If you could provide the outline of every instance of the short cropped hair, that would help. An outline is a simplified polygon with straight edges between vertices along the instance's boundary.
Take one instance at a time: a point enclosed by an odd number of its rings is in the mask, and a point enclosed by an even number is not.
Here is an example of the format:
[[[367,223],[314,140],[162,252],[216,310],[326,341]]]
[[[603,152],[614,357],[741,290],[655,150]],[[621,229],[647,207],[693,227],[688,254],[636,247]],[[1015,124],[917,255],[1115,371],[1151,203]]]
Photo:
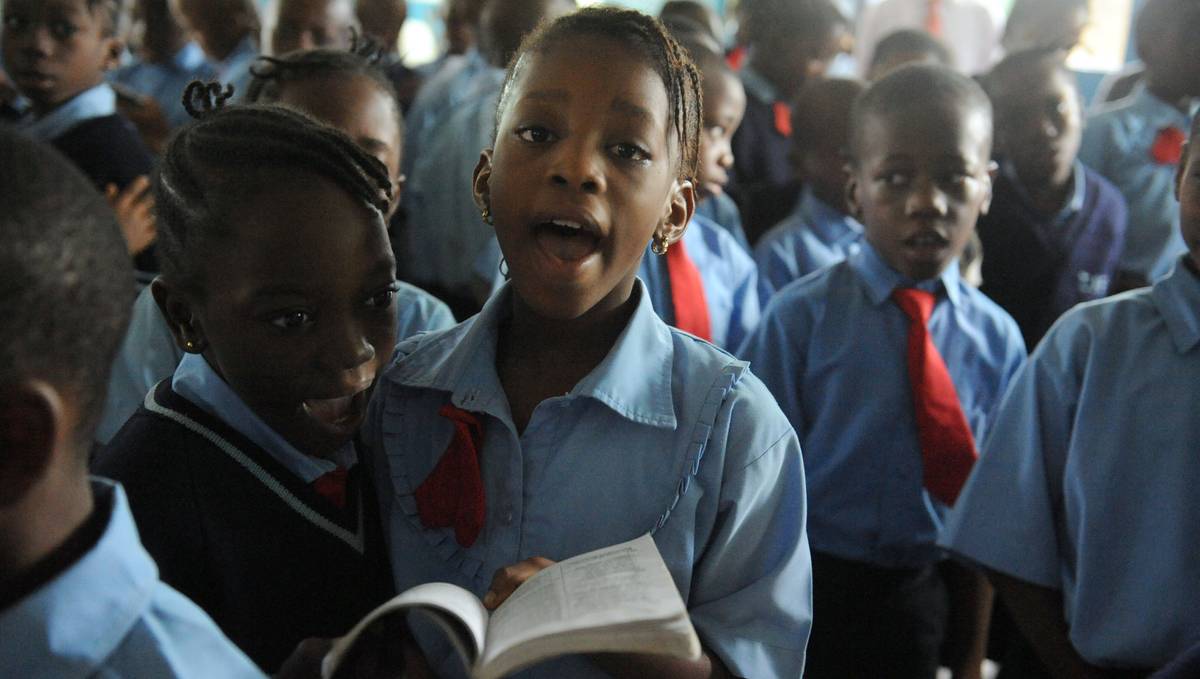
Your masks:
[[[121,232],[106,201],[75,166],[55,150],[0,127],[0,263],[0,384],[12,384],[31,379],[42,379],[75,396],[80,416],[74,435],[78,444],[89,444],[102,411],[112,360],[128,325],[135,289],[132,266]]]
[[[925,31],[914,29],[902,29],[889,34],[881,40],[875,47],[872,54],[870,68],[874,69],[892,57],[904,54],[924,54],[932,56],[939,65],[952,66],[952,56],[945,45]]]
[[[851,132],[850,151],[852,164],[858,162],[867,150],[862,148],[865,123],[873,116],[884,115],[916,107],[931,110],[939,106],[960,106],[965,110],[984,113],[990,131],[993,115],[990,100],[980,85],[974,80],[947,67],[936,65],[914,64],[902,66],[868,87],[856,100],[851,110]]]
[[[1077,91],[1075,79],[1066,63],[1066,53],[1063,49],[1043,48],[1016,52],[1006,56],[988,73],[982,78],[981,82],[992,101],[997,103],[997,108],[1003,108],[998,105],[1014,88],[1020,88],[1032,78],[1036,78],[1048,73],[1062,75],[1073,90]]]
[[[829,0],[744,0],[746,6],[744,12],[745,34],[750,45],[765,43],[776,44],[780,41],[802,41],[811,42],[820,41],[841,27],[849,27],[849,22],[836,5]]]

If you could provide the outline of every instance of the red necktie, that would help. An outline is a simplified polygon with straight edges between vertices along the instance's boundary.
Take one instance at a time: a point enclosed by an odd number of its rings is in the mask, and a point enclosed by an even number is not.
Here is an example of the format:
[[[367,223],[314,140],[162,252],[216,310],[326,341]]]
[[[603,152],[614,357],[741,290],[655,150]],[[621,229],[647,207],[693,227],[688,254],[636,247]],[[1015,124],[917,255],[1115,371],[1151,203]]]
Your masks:
[[[953,505],[977,457],[974,441],[946,366],[926,327],[936,301],[932,293],[910,288],[897,288],[892,297],[910,320],[907,357],[919,441],[922,451],[924,486],[932,496],[949,506]]]
[[[781,101],[776,101],[773,105],[774,126],[777,132],[784,137],[791,137],[792,133],[791,116],[791,107],[788,103]]]
[[[1181,161],[1183,147],[1188,137],[1179,127],[1169,126],[1159,130],[1152,145],[1151,152],[1151,157],[1157,164],[1166,165],[1176,165]]]
[[[942,31],[941,0],[928,0],[926,16],[924,26],[926,32],[935,37],[941,37]]]
[[[670,247],[666,255],[668,274],[671,290],[671,297],[675,320],[675,327],[706,340],[711,340],[711,324],[701,277],[699,272],[693,261],[688,256],[682,239]]]
[[[343,468],[339,467],[322,475],[309,484],[312,489],[339,509],[344,509],[346,502],[346,483],[348,471]]]
[[[483,435],[483,426],[478,416],[447,403],[438,413],[452,421],[455,429],[449,445],[433,470],[414,492],[421,523],[429,528],[454,527],[456,540],[465,548],[473,545],[482,529],[485,515],[485,497],[479,459]]]

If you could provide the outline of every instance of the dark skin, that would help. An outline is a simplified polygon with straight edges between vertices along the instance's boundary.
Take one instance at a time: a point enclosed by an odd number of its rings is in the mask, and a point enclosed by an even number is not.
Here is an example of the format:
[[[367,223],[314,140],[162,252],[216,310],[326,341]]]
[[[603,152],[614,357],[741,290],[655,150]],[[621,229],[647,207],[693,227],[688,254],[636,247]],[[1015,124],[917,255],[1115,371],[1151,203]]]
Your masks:
[[[501,116],[494,149],[485,151],[475,171],[475,202],[489,209],[512,275],[513,299],[510,319],[500,327],[496,365],[518,432],[524,429],[541,401],[568,392],[608,354],[638,301],[632,295],[634,277],[647,241],[655,235],[671,243],[677,241],[695,209],[695,192],[690,182],[678,178],[679,153],[669,116],[666,88],[658,74],[621,45],[601,38],[582,38],[543,54],[527,53]],[[609,654],[592,656],[592,661],[616,676],[729,677],[719,660],[707,651],[696,661],[649,655]],[[483,604],[493,611],[528,578],[554,562],[536,556],[497,571]],[[546,224],[547,219],[575,223],[579,228],[560,229]]]
[[[167,63],[188,43],[187,32],[179,25],[170,11],[167,0],[138,0],[134,7],[134,18],[144,23],[144,29],[140,53],[142,60],[151,63]]]
[[[854,99],[864,87],[852,81],[821,81],[814,82],[803,88],[793,111],[793,138],[792,161],[796,174],[806,186],[810,187],[816,197],[841,212],[848,213],[845,188],[848,177],[846,162],[850,136],[849,113]]]
[[[773,36],[750,52],[749,66],[762,75],[779,93],[781,99],[787,101],[793,100],[808,79],[823,76],[829,64],[841,50],[847,34],[846,26],[838,26],[825,36],[806,40],[790,36]]]
[[[1200,42],[1195,40],[1192,29],[1200,19],[1200,9],[1189,5],[1182,16],[1174,16],[1168,24],[1153,31],[1155,39],[1147,44],[1139,44],[1138,49],[1146,66],[1145,83],[1150,93],[1186,112],[1189,110],[1192,99],[1200,95]]]

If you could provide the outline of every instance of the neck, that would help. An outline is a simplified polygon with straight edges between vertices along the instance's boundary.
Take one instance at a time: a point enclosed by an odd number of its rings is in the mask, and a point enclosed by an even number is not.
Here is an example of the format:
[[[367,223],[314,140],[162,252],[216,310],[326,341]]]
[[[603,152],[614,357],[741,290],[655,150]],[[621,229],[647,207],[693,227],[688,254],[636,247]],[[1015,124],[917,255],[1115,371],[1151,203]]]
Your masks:
[[[1037,211],[1044,215],[1053,215],[1063,208],[1069,199],[1073,185],[1073,170],[1068,170],[1064,176],[1052,176],[1043,180],[1027,181],[1017,171],[1017,176]]]
[[[1156,97],[1185,113],[1189,113],[1193,97],[1190,93],[1180,91],[1169,83],[1164,82],[1159,78],[1155,78],[1154,74],[1148,72],[1146,78],[1146,86],[1148,91]]]
[[[81,534],[94,508],[94,500],[86,473],[73,469],[69,474],[59,473],[38,482],[16,505],[0,510],[0,611],[20,600],[76,561],[92,544]]]

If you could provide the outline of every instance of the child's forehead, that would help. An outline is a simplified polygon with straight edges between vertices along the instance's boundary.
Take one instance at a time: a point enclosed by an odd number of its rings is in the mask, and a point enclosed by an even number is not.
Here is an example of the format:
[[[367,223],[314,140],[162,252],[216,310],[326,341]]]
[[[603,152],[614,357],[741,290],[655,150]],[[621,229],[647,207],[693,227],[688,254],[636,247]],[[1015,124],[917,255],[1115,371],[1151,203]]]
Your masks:
[[[79,19],[101,16],[106,9],[107,2],[103,1],[91,3],[86,0],[1,0],[0,6],[6,14],[15,11],[21,11],[27,13],[33,11],[52,16],[66,16]]]
[[[866,147],[862,149],[865,154],[886,154],[897,148],[958,149],[965,147],[988,145],[991,139],[991,121],[986,112],[978,107],[972,107],[963,102],[947,101],[926,106],[906,106],[874,110],[863,119]]]

